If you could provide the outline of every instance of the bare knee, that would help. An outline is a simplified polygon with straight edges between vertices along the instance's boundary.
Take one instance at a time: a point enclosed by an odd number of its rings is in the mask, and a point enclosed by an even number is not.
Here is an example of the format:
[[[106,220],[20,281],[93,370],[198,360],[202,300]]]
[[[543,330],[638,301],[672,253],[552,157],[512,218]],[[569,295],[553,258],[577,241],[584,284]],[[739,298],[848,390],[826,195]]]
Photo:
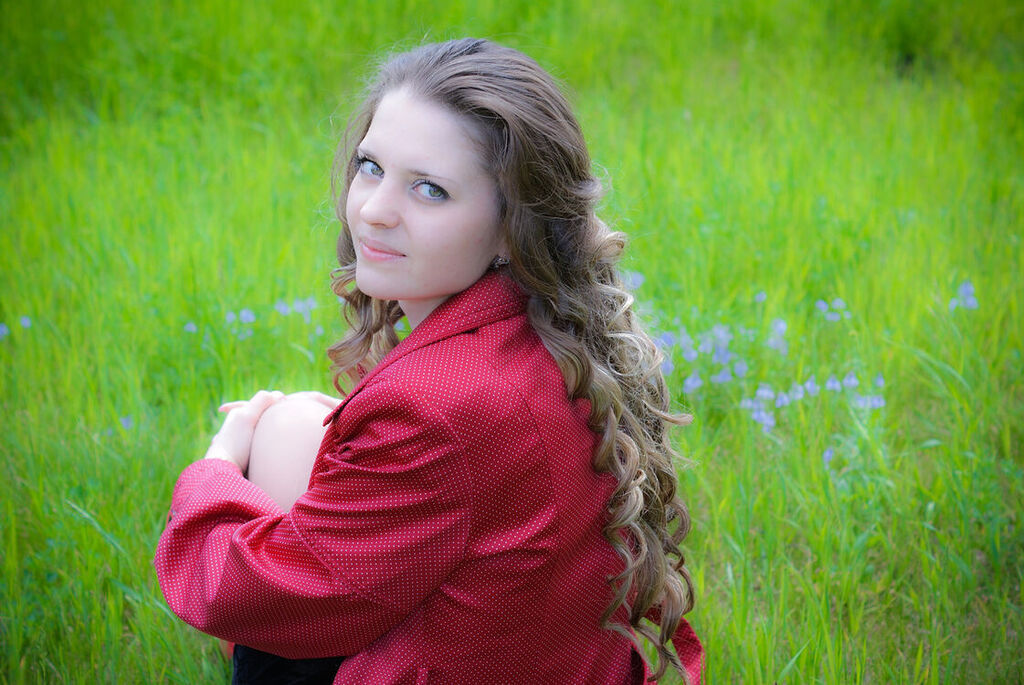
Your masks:
[[[263,414],[257,424],[254,432],[248,474],[249,480],[266,491],[279,505],[286,509],[306,490],[311,470],[325,431],[323,421],[330,410],[323,404],[303,397],[287,397],[268,408]]]

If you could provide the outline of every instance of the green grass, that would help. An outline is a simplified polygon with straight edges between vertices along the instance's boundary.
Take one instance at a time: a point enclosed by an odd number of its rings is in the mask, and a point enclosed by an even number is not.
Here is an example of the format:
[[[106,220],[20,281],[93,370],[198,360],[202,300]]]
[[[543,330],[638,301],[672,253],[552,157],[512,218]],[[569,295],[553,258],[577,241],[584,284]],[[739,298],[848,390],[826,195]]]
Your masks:
[[[1022,246],[1024,188],[1024,13],[1015,2],[837,2],[595,3],[587,5],[490,1],[424,6],[405,3],[138,3],[10,2],[0,5],[0,221],[0,408],[2,412],[0,632],[0,680],[7,682],[225,682],[228,671],[213,642],[174,619],[163,602],[150,563],[176,474],[200,453],[217,424],[216,403],[264,388],[330,388],[325,347],[342,329],[328,285],[336,231],[327,188],[336,136],[370,59],[392,45],[471,34],[492,37],[529,52],[569,84],[596,162],[611,181],[603,215],[632,236],[627,268],[645,275],[636,293],[655,333],[672,333],[670,384],[697,422],[677,435],[695,465],[680,475],[695,525],[685,547],[700,593],[691,619],[709,650],[709,683],[1017,683],[1024,679],[1024,533]],[[776,426],[766,433],[740,405],[766,383],[778,392],[813,375],[820,385],[853,372],[860,386],[806,397],[773,410]],[[686,361],[680,329],[698,342],[720,323],[734,335],[729,348],[750,367],[746,377],[715,385],[710,354]],[[843,298],[850,317],[828,322],[814,302]],[[313,297],[319,306],[307,314],[276,312],[275,303]],[[965,280],[976,289],[978,309],[948,306]],[[785,321],[786,355],[767,345],[775,319]],[[881,409],[858,409],[854,392],[885,398]],[[696,370],[704,385],[684,395],[684,380]],[[254,323],[226,322],[245,307],[255,313]]]

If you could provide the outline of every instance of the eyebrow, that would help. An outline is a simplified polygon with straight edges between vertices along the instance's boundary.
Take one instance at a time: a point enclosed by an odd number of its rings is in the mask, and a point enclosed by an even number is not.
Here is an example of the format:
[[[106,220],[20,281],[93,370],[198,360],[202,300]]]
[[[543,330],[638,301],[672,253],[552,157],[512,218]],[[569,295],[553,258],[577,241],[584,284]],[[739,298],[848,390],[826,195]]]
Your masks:
[[[442,176],[438,174],[416,169],[409,169],[407,173],[417,176],[423,176],[433,178],[458,185],[458,182],[454,179]],[[356,148],[356,155],[370,158],[375,160],[379,157],[369,150],[368,150],[361,145]]]

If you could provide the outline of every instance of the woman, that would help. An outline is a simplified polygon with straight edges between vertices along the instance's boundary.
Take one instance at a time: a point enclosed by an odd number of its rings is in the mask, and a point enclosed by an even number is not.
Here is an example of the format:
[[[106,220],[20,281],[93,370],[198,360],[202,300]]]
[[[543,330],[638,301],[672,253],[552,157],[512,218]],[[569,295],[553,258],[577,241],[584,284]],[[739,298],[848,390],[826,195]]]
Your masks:
[[[649,673],[636,636],[641,633],[657,645],[657,677],[671,664],[697,683],[703,648],[682,616],[693,606],[692,584],[678,548],[690,522],[679,498],[666,425],[687,419],[670,414],[658,350],[638,327],[615,267],[625,242],[593,213],[600,192],[578,124],[552,77],[524,54],[486,41],[467,39],[419,47],[385,62],[350,128],[357,145],[339,151],[341,233],[334,290],[345,299],[350,332],[329,350],[337,375],[356,384],[320,424],[315,394],[289,398],[261,391],[249,402],[234,403],[206,458],[188,467],[179,478],[155,561],[162,588],[174,612],[199,629],[253,649],[238,667],[266,652],[290,659],[344,657],[329,664],[335,683],[474,682],[641,682]],[[299,441],[319,438],[327,425],[307,481]],[[295,472],[309,485],[304,492],[275,491]],[[413,331],[399,344],[393,327],[404,315]]]

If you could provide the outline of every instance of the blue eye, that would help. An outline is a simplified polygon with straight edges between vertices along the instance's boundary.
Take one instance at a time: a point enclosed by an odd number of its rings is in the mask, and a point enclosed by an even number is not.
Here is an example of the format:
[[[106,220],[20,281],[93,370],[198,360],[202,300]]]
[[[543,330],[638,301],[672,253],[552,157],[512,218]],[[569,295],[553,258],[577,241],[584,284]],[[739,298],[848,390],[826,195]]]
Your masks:
[[[436,184],[423,180],[419,180],[414,186],[414,190],[426,199],[437,201],[446,199],[450,196],[445,190]]]
[[[383,176],[383,169],[374,161],[366,157],[358,157],[356,160],[356,164],[360,172],[376,177],[380,177]]]

